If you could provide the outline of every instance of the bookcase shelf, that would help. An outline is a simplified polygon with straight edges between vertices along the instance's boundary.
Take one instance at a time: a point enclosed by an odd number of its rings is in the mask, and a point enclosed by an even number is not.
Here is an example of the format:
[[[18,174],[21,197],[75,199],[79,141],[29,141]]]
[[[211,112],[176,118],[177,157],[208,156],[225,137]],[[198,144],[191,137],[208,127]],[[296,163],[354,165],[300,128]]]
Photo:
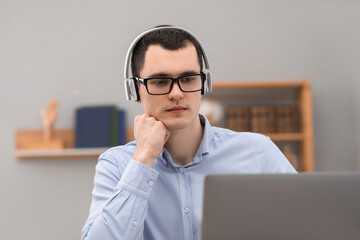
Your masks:
[[[213,92],[206,96],[219,102],[226,108],[227,107],[236,105],[243,106],[247,100],[247,106],[255,106],[261,104],[268,104],[274,96],[278,98],[276,104],[286,104],[289,98],[299,111],[298,118],[299,132],[289,133],[272,133],[260,132],[263,134],[270,137],[276,144],[290,143],[295,144],[298,150],[298,154],[299,170],[303,172],[311,172],[314,170],[313,135],[312,109],[311,86],[309,79],[301,79],[303,80],[254,82],[217,82],[213,83]],[[277,96],[284,95],[284,100]],[[222,124],[227,128],[226,124]]]

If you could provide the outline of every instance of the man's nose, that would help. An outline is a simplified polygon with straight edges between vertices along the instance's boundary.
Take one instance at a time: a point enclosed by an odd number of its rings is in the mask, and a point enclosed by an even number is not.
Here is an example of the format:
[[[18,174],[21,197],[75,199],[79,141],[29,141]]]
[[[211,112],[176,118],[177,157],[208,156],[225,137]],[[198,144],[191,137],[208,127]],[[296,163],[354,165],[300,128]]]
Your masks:
[[[170,99],[178,99],[182,98],[184,93],[181,90],[178,84],[179,83],[174,83],[173,87],[172,88],[172,89],[168,95]]]

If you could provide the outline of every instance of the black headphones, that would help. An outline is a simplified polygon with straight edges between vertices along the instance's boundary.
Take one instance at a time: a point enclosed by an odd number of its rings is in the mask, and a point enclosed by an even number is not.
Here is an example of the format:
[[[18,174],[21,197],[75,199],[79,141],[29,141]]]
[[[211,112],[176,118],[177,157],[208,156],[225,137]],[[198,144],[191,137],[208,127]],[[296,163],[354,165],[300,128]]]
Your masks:
[[[205,73],[206,78],[204,84],[204,94],[212,92],[212,87],[209,63],[204,49],[200,41],[195,35],[188,31],[182,28],[175,27],[169,26],[164,27],[159,27],[153,28],[144,32],[137,37],[135,39],[132,43],[129,48],[125,59],[124,72],[124,81],[127,101],[138,101],[139,99],[138,93],[136,87],[137,87],[134,79],[130,77],[130,64],[134,47],[144,36],[152,32],[157,31],[161,29],[178,29],[184,31],[190,35],[197,43],[200,49],[202,55],[203,63],[203,68],[202,72]]]

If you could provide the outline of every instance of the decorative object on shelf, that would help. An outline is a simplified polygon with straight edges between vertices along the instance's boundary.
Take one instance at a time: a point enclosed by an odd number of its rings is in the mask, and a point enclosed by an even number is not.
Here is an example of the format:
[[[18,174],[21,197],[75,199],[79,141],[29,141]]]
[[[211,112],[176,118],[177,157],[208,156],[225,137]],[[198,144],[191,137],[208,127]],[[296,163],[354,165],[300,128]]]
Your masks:
[[[69,141],[70,136],[68,135],[72,133],[67,130],[60,130],[58,131],[54,130],[54,126],[56,119],[58,111],[58,102],[54,99],[50,99],[49,105],[47,109],[41,109],[40,112],[43,126],[43,130],[20,130],[16,132],[16,149],[21,150],[51,149],[62,149],[71,144],[71,140]]]
[[[47,141],[51,140],[52,134],[58,111],[58,103],[56,99],[51,99],[49,103],[49,105],[47,109],[42,109],[40,110],[40,114],[42,119],[43,127],[43,138],[46,142]]]
[[[211,125],[215,126],[219,126],[223,120],[224,113],[224,109],[220,102],[215,100],[216,99],[206,98],[204,97],[201,102],[200,108],[199,112],[205,116],[209,121]]]

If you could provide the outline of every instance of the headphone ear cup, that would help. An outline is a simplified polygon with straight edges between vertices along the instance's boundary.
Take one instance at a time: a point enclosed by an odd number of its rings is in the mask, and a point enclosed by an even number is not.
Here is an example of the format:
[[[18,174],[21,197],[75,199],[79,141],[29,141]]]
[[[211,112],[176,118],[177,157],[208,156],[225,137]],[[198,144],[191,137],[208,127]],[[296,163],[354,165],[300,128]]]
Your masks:
[[[204,85],[205,91],[204,90],[205,95],[207,93],[211,93],[212,91],[212,84],[210,72],[206,73],[206,79],[204,84],[205,86]]]
[[[134,78],[133,80],[133,84],[135,88],[136,101],[139,101],[140,100],[139,87],[139,86],[136,80]]]
[[[134,79],[126,79],[124,80],[126,95],[126,97],[128,101],[138,101],[139,99],[138,89],[137,87]]]

